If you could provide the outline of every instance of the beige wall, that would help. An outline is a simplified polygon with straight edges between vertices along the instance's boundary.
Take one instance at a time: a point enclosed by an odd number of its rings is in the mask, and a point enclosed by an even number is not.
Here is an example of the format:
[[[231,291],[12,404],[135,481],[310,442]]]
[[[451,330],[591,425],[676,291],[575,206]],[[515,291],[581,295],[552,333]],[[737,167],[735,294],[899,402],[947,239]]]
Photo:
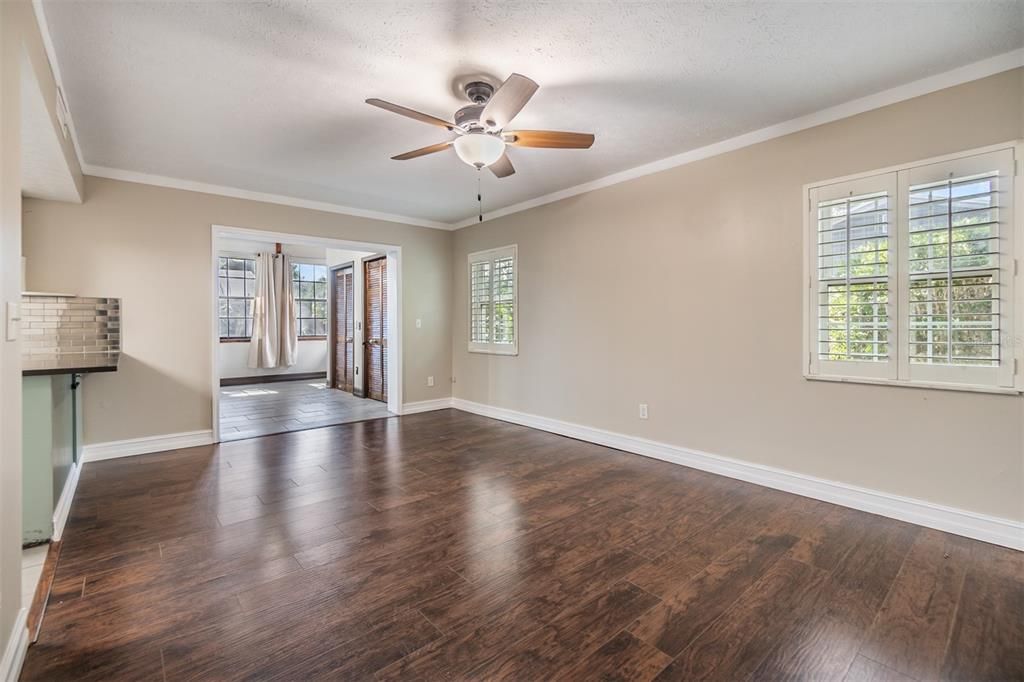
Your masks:
[[[1024,519],[1022,398],[947,391],[811,382],[802,379],[802,185],[812,182],[1022,137],[1022,70],[1017,70],[458,231],[454,251],[453,361],[455,397],[646,438],[806,474],[1011,519]],[[519,357],[502,357],[467,353],[466,254],[511,243],[519,244]],[[848,436],[851,424],[874,431],[869,445]],[[637,419],[641,401],[650,404],[649,421]]]
[[[22,138],[21,105],[20,98],[23,85],[38,87],[43,95],[48,117],[61,147],[69,173],[78,187],[81,182],[81,173],[70,142],[59,133],[55,107],[55,84],[31,2],[27,0],[6,0],[0,3],[0,316],[8,303],[19,303],[21,299],[22,185],[21,170]],[[10,647],[19,613],[23,606],[21,602],[22,481],[22,396],[20,340],[8,341],[0,329],[0,655],[14,652]],[[30,74],[36,83],[26,85],[21,82],[24,74]]]
[[[20,343],[6,341],[6,335],[0,329],[0,658],[8,648],[21,605],[21,443],[21,386]],[[20,61],[22,54],[22,8],[16,4],[0,2],[0,278],[0,316],[8,302],[20,302],[21,183],[20,162]]]
[[[122,298],[123,356],[117,374],[87,376],[84,382],[84,439],[87,444],[207,429],[211,428],[211,224],[397,245],[402,246],[403,284],[404,403],[450,396],[450,383],[438,380],[433,388],[426,387],[426,376],[450,377],[451,232],[251,201],[103,179],[86,176],[83,205],[25,199],[23,236],[29,289],[56,290],[85,295],[98,293]],[[415,318],[424,320],[421,329],[415,328]]]

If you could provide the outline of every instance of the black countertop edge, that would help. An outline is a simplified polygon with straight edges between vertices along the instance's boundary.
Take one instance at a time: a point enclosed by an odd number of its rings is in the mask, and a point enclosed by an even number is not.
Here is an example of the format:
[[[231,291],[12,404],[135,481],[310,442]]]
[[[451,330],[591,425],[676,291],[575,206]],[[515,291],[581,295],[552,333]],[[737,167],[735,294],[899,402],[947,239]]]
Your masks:
[[[23,357],[22,376],[36,376],[70,374],[79,374],[105,372],[114,372],[118,370],[119,353],[83,353],[81,354],[66,354],[50,356],[31,356]]]

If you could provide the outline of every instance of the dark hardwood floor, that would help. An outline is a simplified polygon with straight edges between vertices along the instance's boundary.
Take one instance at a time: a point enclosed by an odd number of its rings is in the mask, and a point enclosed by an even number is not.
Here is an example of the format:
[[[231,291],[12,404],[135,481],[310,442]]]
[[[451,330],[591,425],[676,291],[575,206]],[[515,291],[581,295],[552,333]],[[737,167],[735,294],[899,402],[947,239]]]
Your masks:
[[[816,501],[461,412],[447,410],[85,465],[38,643],[30,648],[22,675],[25,680],[600,679],[1021,680],[1024,668],[1024,554]]]

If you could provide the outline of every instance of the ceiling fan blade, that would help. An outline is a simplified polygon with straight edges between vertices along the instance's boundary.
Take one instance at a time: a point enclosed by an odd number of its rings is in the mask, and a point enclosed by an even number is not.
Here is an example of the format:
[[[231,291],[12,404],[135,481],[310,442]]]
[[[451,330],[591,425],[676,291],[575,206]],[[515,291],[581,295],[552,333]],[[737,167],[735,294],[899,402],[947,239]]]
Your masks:
[[[502,135],[508,144],[521,147],[573,149],[586,149],[591,147],[595,139],[594,134],[538,130],[525,130],[521,131],[510,131]]]
[[[480,121],[493,128],[500,129],[505,127],[522,109],[539,87],[537,83],[520,74],[514,73],[493,93],[480,115]]]
[[[398,155],[391,157],[394,160],[407,160],[423,156],[445,150],[453,144],[450,140],[445,142],[436,144],[414,150]]]
[[[408,117],[422,122],[452,130],[456,128],[455,124],[415,110],[399,105],[375,98],[365,100],[366,103],[400,115]]]
[[[495,162],[488,167],[494,174],[497,178],[503,178],[511,175],[515,173],[515,170],[506,152]]]

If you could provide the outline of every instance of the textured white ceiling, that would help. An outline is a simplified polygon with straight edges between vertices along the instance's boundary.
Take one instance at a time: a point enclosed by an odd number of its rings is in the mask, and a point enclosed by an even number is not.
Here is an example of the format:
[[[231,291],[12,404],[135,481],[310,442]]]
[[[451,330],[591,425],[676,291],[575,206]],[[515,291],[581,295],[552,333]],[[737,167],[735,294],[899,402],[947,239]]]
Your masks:
[[[502,79],[514,70],[534,78],[542,87],[511,127],[591,131],[598,137],[591,151],[510,150],[518,174],[502,180],[483,173],[485,211],[517,203],[1024,46],[1024,4],[1018,0],[924,2],[174,2],[45,1],[44,6],[85,163],[452,223],[476,212],[476,172],[448,152],[400,163],[387,157],[448,138],[447,132],[364,105],[366,97],[379,97],[446,118],[463,104],[452,85],[470,73]]]

